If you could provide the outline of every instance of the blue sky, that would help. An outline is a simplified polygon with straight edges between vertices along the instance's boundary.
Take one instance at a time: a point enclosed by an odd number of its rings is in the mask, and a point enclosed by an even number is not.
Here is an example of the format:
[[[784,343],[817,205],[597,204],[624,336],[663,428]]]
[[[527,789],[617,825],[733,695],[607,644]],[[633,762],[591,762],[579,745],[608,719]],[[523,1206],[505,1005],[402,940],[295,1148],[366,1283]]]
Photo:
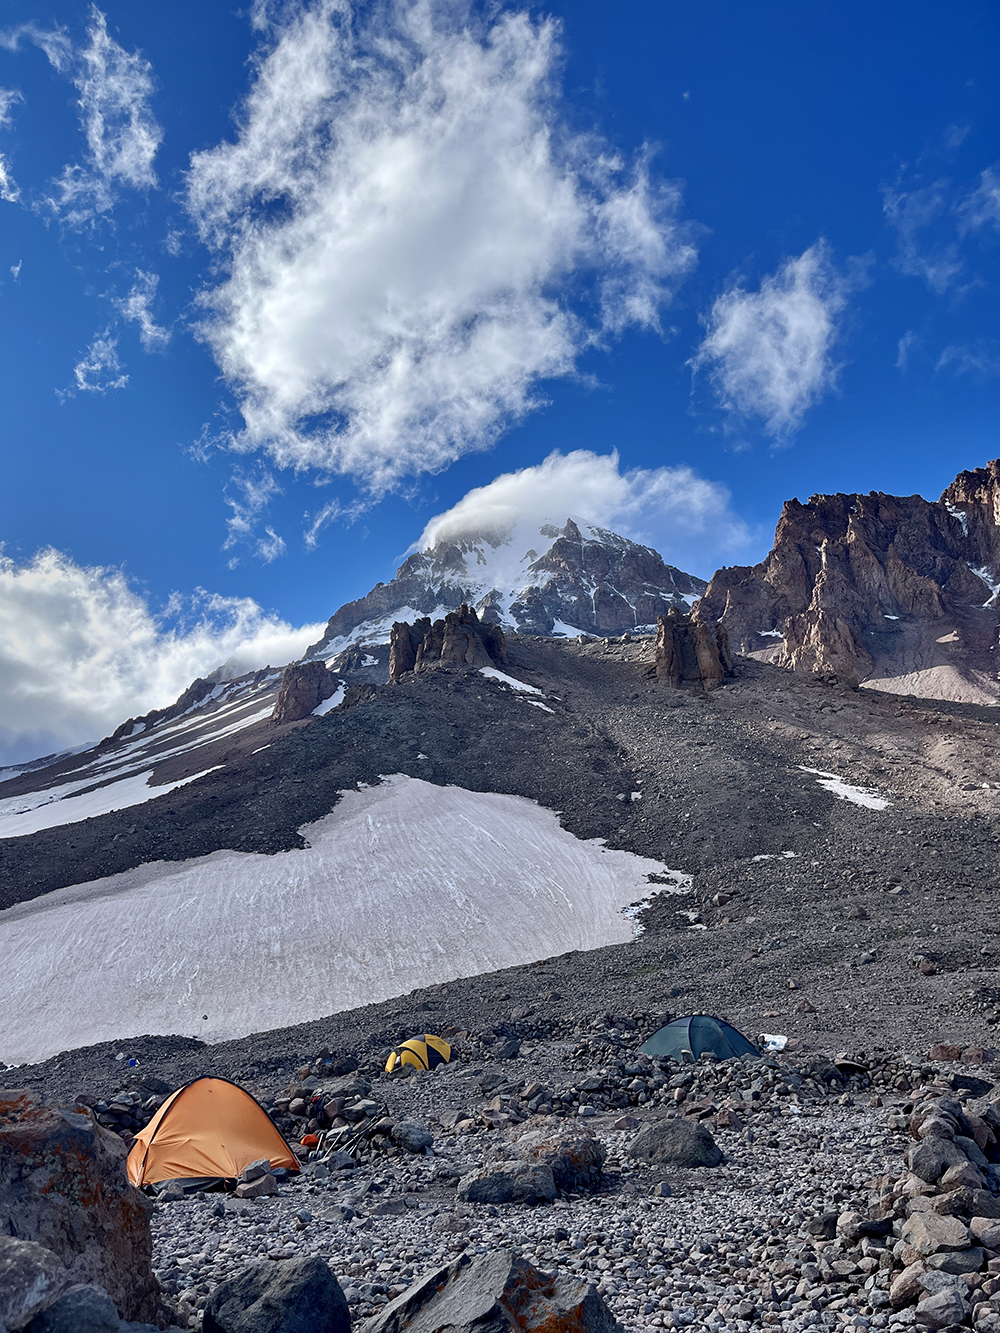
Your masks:
[[[4,5],[0,69],[4,184],[0,206],[0,355],[4,369],[4,484],[0,491],[0,627],[9,646],[0,657],[0,756],[81,741],[113,717],[159,703],[220,654],[274,659],[309,625],[386,577],[430,520],[497,476],[579,450],[619,459],[600,519],[618,525],[696,573],[763,556],[784,498],[838,490],[938,493],[957,472],[996,455],[1000,344],[996,323],[1000,206],[997,65],[1000,17],[990,4],[576,3],[539,7],[402,4],[373,7],[333,0],[227,7],[20,3]],[[542,498],[554,511],[580,500],[569,472],[547,469]]]

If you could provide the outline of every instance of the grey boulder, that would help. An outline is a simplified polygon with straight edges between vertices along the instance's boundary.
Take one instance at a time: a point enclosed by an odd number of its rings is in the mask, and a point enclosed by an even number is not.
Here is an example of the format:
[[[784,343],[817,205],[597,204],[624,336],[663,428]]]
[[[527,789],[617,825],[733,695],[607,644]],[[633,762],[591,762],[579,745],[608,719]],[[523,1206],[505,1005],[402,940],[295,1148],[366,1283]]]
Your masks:
[[[928,1183],[936,1183],[949,1168],[968,1165],[968,1159],[959,1147],[953,1141],[936,1137],[922,1140],[909,1149],[904,1159],[910,1171],[921,1179]]]
[[[963,1323],[968,1314],[968,1304],[956,1287],[927,1297],[918,1303],[915,1313],[915,1321],[932,1329],[939,1329]]]
[[[672,1118],[648,1124],[640,1131],[628,1149],[631,1157],[657,1164],[689,1168],[718,1166],[721,1162],[723,1155],[710,1132],[704,1125],[679,1118]]]
[[[464,1254],[447,1267],[427,1275],[360,1326],[360,1333],[475,1333],[497,1333],[501,1330],[516,1330],[520,1333],[623,1333],[597,1289],[579,1278],[546,1274],[505,1250],[473,1259]]]
[[[390,1133],[391,1140],[398,1146],[411,1153],[418,1154],[433,1144],[433,1136],[425,1126],[416,1121],[408,1119],[396,1121]]]
[[[27,1327],[34,1317],[56,1301],[71,1284],[72,1280],[60,1258],[44,1245],[7,1236],[0,1236],[0,1326],[16,1333]]]
[[[203,1333],[349,1333],[351,1319],[348,1305],[338,1282],[324,1261],[316,1257],[255,1264],[217,1287],[206,1304],[202,1326]]]
[[[522,1161],[484,1167],[463,1177],[458,1186],[457,1196],[460,1201],[494,1204],[551,1202],[556,1196],[556,1187],[551,1169],[547,1164]]]
[[[99,1286],[84,1284],[74,1284],[53,1304],[33,1319],[29,1327],[29,1333],[119,1333],[121,1325],[117,1309],[107,1292]]]

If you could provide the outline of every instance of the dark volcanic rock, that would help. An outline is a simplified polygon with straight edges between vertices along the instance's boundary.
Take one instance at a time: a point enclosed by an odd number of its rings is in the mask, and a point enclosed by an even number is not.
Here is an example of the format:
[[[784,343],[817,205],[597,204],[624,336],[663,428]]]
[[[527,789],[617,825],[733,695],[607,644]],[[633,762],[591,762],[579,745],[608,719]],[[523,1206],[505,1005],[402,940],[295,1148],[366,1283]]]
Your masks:
[[[72,1282],[60,1259],[48,1248],[35,1242],[0,1234],[0,1329],[8,1329],[15,1333],[25,1327],[35,1316],[57,1300]]]
[[[703,1166],[713,1167],[719,1165],[723,1156],[709,1130],[703,1125],[679,1118],[672,1118],[648,1124],[638,1133],[629,1148],[629,1155],[652,1163],[691,1168]]]
[[[461,1179],[456,1196],[462,1201],[491,1204],[551,1202],[557,1192],[551,1167],[545,1162],[518,1162],[483,1167]]]
[[[1000,618],[995,590],[1000,573],[1000,463],[993,461],[986,468],[960,474],[937,502],[880,493],[815,495],[805,505],[794,499],[784,505],[771,553],[757,566],[718,570],[698,608],[699,615],[723,623],[738,651],[757,654],[788,669],[854,683],[907,677],[906,693],[989,702],[998,696],[993,658]]]
[[[123,1317],[136,1320],[153,1318],[158,1308],[159,1288],[152,1271],[150,1219],[152,1204],[127,1181],[125,1170],[126,1149],[121,1139],[96,1124],[88,1112],[49,1104],[30,1090],[0,1090],[0,1234],[16,1231],[20,1237],[44,1245],[66,1264],[69,1282],[98,1284],[108,1292]]]
[[[256,1264],[216,1288],[206,1304],[202,1325],[203,1333],[349,1333],[351,1321],[349,1309],[339,1284],[324,1261],[316,1257]]]
[[[325,662],[311,661],[295,663],[286,668],[283,675],[278,699],[272,715],[272,722],[276,725],[297,721],[309,717],[319,705],[334,694],[340,682],[334,674],[328,670]]]
[[[29,1333],[120,1333],[121,1323],[114,1303],[103,1289],[94,1285],[75,1284],[52,1305],[34,1319],[30,1326]]]
[[[447,1329],[449,1333],[491,1333],[495,1330],[518,1329],[525,1333],[621,1333],[621,1328],[594,1287],[579,1278],[550,1276],[504,1250],[474,1259],[464,1254],[447,1267],[421,1279],[360,1327],[363,1333],[435,1333]]]

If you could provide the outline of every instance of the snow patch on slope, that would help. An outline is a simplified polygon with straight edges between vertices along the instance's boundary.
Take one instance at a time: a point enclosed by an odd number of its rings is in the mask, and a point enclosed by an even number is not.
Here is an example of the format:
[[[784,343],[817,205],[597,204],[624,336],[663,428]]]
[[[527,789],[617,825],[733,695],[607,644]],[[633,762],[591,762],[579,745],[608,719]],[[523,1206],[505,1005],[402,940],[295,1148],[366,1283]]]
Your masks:
[[[856,786],[849,784],[838,775],[809,767],[800,765],[800,770],[817,776],[818,784],[839,798],[870,809],[881,811],[888,807],[889,801],[880,795],[875,789]]]
[[[516,691],[544,697],[544,692],[538,688],[514,678],[498,669],[490,667],[484,667],[480,669],[480,674],[503,683],[507,685]]]
[[[46,799],[39,801],[35,795],[26,799],[38,802],[26,808],[24,799],[10,798],[0,805],[0,820],[0,838],[11,838],[29,835],[44,829],[75,823],[152,800],[200,778],[223,766],[216,765],[201,772],[161,786],[151,787],[147,783],[152,773],[146,772],[133,775],[80,794],[73,794],[68,787],[79,787],[79,783],[53,788],[37,795]]]
[[[521,797],[475,792],[396,775],[376,787],[346,792],[333,812],[301,830],[309,846],[274,855],[221,852],[179,863],[145,865],[96,882],[63,889],[0,912],[0,1010],[4,1015],[0,1058],[15,1063],[42,1060],[63,1049],[147,1033],[195,1035],[214,1042],[295,1023],[407,993],[415,988],[632,939],[636,930],[626,913],[651,894],[650,874],[671,880],[652,892],[685,893],[691,879],[649,859],[576,838],[560,827],[556,814]]]

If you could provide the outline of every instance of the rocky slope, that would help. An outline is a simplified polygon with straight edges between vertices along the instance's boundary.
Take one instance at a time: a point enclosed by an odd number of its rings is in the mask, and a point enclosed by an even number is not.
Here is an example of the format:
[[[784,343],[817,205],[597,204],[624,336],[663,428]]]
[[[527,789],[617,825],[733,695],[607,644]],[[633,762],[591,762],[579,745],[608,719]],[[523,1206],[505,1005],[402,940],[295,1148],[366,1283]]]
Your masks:
[[[698,614],[726,625],[733,648],[803,674],[828,673],[846,682],[903,694],[990,703],[1000,701],[1000,669],[996,660],[1000,635],[1000,463],[993,461],[984,468],[961,473],[936,502],[882,494],[814,495],[805,505],[794,499],[784,506],[771,553],[759,565],[718,570],[698,608]]]
[[[474,607],[482,618],[509,630],[542,635],[571,633],[610,634],[655,626],[657,617],[673,607],[685,610],[706,590],[704,581],[666,564],[655,551],[603,529],[570,518],[562,528],[547,523],[532,533],[509,533],[444,542],[408,557],[389,584],[379,584],[365,597],[342,606],[330,620],[323,638],[309,650],[308,657],[333,658],[354,643],[386,643],[393,621],[410,621],[426,616],[436,620],[464,603]]]

